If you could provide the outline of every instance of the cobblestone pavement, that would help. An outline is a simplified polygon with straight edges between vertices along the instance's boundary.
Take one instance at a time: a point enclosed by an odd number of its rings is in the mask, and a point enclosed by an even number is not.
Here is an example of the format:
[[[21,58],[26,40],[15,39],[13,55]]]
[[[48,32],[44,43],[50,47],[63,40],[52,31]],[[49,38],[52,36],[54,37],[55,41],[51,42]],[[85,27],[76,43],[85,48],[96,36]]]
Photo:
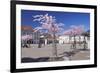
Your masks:
[[[22,48],[22,51],[21,55],[22,53],[22,58],[26,57],[33,58],[47,57],[54,57],[53,53],[54,49],[52,46],[52,44],[48,45],[42,45],[42,47],[40,48],[38,48],[38,44],[34,44],[33,46],[32,44],[30,48]],[[66,59],[64,60],[70,60],[68,59],[73,60],[86,60],[90,58],[90,51],[88,50],[81,50],[83,49],[83,45],[79,46],[79,44],[77,44],[76,49],[77,50],[79,50],[72,56],[68,57],[69,59],[64,58]],[[71,44],[57,44],[57,54],[59,58],[61,55],[62,54],[65,52],[70,52],[74,50],[72,49],[71,48]]]

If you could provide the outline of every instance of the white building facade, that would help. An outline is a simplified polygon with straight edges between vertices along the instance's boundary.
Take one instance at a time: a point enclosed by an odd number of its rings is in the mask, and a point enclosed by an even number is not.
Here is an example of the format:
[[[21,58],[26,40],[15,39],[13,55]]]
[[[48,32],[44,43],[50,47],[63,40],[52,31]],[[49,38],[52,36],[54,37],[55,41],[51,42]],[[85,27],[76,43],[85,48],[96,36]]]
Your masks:
[[[63,35],[64,36],[59,36],[59,42],[60,44],[67,43],[73,43],[74,42],[74,38],[76,42],[83,42],[84,40],[84,36],[75,36],[75,39],[73,36]],[[85,39],[87,41],[88,41],[86,36]]]

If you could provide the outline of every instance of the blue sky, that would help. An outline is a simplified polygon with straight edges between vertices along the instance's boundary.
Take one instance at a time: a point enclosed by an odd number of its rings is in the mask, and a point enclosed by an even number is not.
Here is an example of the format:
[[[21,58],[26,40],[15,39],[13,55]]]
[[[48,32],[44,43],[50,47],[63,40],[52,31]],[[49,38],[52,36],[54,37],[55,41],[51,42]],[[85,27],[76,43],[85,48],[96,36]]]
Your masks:
[[[89,13],[85,13],[73,12],[62,12],[48,11],[39,11],[35,10],[37,11],[33,10],[21,10],[21,25],[26,25],[34,27],[33,28],[41,26],[39,23],[40,22],[33,22],[33,17],[31,16],[40,15],[44,15],[48,13],[49,15],[54,16],[55,16],[56,19],[58,23],[63,23],[64,25],[64,27],[63,27],[65,30],[70,28],[71,25],[75,25],[76,26],[80,25],[84,25],[85,29],[85,31],[90,30],[90,14]]]

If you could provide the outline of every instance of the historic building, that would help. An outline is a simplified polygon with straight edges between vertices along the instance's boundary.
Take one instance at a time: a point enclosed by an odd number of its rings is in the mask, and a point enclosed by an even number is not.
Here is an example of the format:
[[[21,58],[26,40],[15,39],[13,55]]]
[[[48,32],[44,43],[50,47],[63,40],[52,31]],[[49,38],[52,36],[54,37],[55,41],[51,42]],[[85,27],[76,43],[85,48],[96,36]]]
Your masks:
[[[38,43],[38,42],[40,35],[39,31],[34,30],[31,26],[27,26],[23,25],[25,26],[21,26],[21,34],[22,40],[21,38],[22,42],[24,39],[24,41],[27,40],[25,41],[31,40],[31,43],[35,43],[33,44],[37,43]]]

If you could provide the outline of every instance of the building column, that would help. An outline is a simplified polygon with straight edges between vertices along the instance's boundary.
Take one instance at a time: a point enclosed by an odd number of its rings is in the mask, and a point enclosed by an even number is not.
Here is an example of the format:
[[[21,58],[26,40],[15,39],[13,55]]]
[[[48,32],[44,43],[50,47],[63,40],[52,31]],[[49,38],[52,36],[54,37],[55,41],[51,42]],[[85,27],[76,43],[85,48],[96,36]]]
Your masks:
[[[45,39],[45,45],[47,45],[47,39]]]

